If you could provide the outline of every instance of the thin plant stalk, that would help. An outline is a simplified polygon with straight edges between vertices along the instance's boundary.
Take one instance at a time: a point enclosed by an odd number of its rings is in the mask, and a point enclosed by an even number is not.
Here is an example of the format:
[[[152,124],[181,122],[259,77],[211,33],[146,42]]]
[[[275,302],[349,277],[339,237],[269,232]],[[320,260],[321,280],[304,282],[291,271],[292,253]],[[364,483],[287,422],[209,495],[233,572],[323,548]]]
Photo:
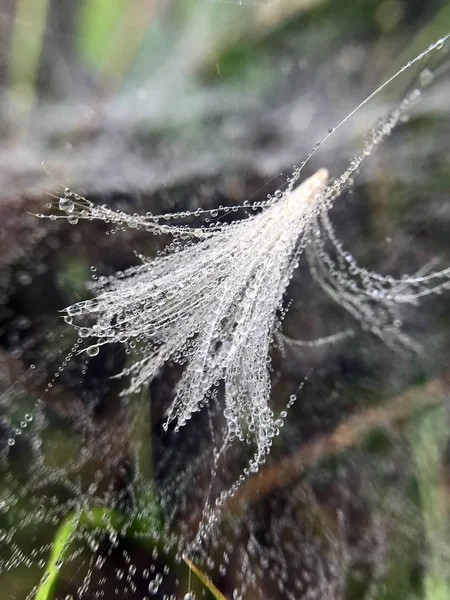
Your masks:
[[[184,561],[189,568],[197,577],[202,583],[211,593],[216,600],[227,600],[225,596],[219,591],[208,577],[184,554],[183,559]]]

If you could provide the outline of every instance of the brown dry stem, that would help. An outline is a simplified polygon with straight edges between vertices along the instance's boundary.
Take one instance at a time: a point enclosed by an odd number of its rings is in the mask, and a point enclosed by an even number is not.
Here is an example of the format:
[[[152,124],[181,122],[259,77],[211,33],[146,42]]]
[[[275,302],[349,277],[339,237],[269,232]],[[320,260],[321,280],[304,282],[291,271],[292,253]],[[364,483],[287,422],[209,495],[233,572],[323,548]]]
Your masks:
[[[448,383],[442,378],[433,380],[423,385],[411,387],[402,394],[377,407],[367,409],[350,416],[347,421],[338,425],[333,431],[307,443],[291,456],[286,457],[274,464],[268,465],[262,468],[259,474],[247,480],[234,497],[230,498],[225,509],[227,513],[238,514],[247,506],[255,504],[270,494],[273,490],[281,488],[298,479],[307,469],[312,467],[327,457],[335,455],[359,443],[374,429],[390,426],[404,422],[416,411],[441,404],[448,393]]]

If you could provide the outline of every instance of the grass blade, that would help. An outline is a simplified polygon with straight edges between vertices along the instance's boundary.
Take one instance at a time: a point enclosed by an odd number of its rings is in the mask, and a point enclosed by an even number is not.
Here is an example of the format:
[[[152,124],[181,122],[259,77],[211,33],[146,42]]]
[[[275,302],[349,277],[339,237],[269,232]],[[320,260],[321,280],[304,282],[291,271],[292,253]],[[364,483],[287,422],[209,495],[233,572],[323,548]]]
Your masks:
[[[184,561],[192,572],[194,573],[207,589],[209,590],[216,600],[227,600],[225,596],[218,590],[209,578],[203,573],[199,569],[191,560],[184,555],[183,558]]]
[[[161,527],[161,516],[159,512],[149,511],[145,518],[129,520],[126,515],[115,510],[100,506],[85,509],[80,513],[71,513],[58,529],[54,539],[51,552],[45,571],[38,588],[35,600],[52,600],[60,571],[67,556],[74,533],[80,525],[87,529],[106,530],[114,530],[125,538],[133,540],[149,550],[149,544],[142,537],[152,529]],[[152,542],[151,548],[155,547]],[[155,498],[152,494],[151,499]]]
[[[448,418],[446,407],[441,407],[435,410],[425,414],[416,425],[411,436],[413,453],[415,461],[426,541],[427,558],[423,584],[425,600],[447,600],[450,596],[450,586],[448,576],[448,561],[444,550],[447,546],[450,529],[447,506],[444,459],[449,433]]]
[[[76,529],[78,522],[78,515],[71,515],[59,528],[55,537],[51,553],[43,576],[36,595],[35,600],[52,600],[60,570],[70,545],[71,539],[73,534]]]

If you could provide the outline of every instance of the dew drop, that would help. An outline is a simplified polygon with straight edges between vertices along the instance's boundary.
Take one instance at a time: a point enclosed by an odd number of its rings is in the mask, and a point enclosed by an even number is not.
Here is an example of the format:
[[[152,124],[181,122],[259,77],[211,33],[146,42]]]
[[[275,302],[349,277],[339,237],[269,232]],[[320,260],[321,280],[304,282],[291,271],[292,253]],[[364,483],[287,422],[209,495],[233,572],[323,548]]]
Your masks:
[[[159,587],[160,584],[158,580],[155,579],[150,582],[148,587],[148,591],[151,595],[155,595],[158,591]]]
[[[99,346],[97,345],[93,346],[91,346],[87,349],[87,353],[89,356],[93,357],[99,354]]]
[[[73,211],[75,206],[73,201],[71,199],[64,197],[63,197],[59,199],[59,208],[64,211],[70,213]]]
[[[432,83],[434,76],[432,72],[429,68],[424,68],[420,74],[420,84],[424,87]]]

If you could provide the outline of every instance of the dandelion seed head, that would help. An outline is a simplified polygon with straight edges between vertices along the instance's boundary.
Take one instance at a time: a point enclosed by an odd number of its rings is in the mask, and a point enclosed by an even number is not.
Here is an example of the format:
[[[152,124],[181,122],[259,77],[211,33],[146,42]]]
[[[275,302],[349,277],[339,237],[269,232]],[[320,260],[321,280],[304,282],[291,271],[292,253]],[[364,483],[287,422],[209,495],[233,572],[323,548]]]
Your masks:
[[[219,386],[223,391],[223,413],[227,421],[227,439],[253,444],[256,449],[247,471],[254,471],[265,458],[284,418],[277,418],[270,407],[270,347],[284,317],[283,297],[301,258],[306,258],[312,278],[330,297],[359,321],[362,327],[396,350],[418,351],[419,347],[403,330],[403,309],[405,305],[417,306],[423,298],[450,288],[450,269],[434,271],[427,267],[416,273],[399,279],[371,271],[359,265],[335,234],[330,216],[334,203],[349,187],[362,164],[405,118],[420,98],[421,90],[431,82],[427,74],[420,78],[417,85],[386,118],[380,119],[370,131],[360,151],[353,156],[347,169],[339,176],[330,180],[326,169],[321,169],[300,184],[303,168],[321,146],[320,141],[290,177],[285,190],[278,190],[265,200],[232,207],[230,212],[240,211],[235,221],[225,222],[220,218],[230,211],[228,207],[143,216],[114,210],[107,205],[98,206],[67,189],[59,202],[63,217],[73,224],[82,219],[103,221],[118,229],[144,229],[153,234],[171,235],[174,241],[153,260],[140,256],[142,264],[111,276],[98,279],[92,286],[97,298],[68,306],[65,316],[86,343],[83,350],[93,357],[104,344],[115,342],[127,344],[137,357],[120,375],[129,379],[123,394],[137,392],[170,360],[185,367],[164,424],[179,429],[216,396]],[[381,86],[329,132],[324,141],[399,74],[433,50],[433,45]],[[338,333],[322,338],[331,343],[349,336]],[[182,224],[187,219],[204,217],[204,225]]]
[[[310,225],[327,183],[328,173],[323,168],[294,190],[285,192],[278,202],[260,212],[207,236],[177,252],[160,257],[107,279],[95,299],[73,305],[66,310],[67,315],[81,320],[88,315],[95,316],[95,324],[79,328],[79,336],[94,341],[86,350],[93,356],[102,344],[113,342],[131,343],[139,337],[142,357],[121,374],[131,377],[125,393],[134,392],[153,377],[168,359],[187,364],[167,416],[167,424],[173,421],[176,428],[183,426],[208,400],[212,389],[224,383],[224,409],[230,437],[245,441],[250,430],[256,444],[255,462],[261,461],[268,450],[275,431],[279,425],[269,407],[271,385],[267,359],[277,323],[276,316]]]

